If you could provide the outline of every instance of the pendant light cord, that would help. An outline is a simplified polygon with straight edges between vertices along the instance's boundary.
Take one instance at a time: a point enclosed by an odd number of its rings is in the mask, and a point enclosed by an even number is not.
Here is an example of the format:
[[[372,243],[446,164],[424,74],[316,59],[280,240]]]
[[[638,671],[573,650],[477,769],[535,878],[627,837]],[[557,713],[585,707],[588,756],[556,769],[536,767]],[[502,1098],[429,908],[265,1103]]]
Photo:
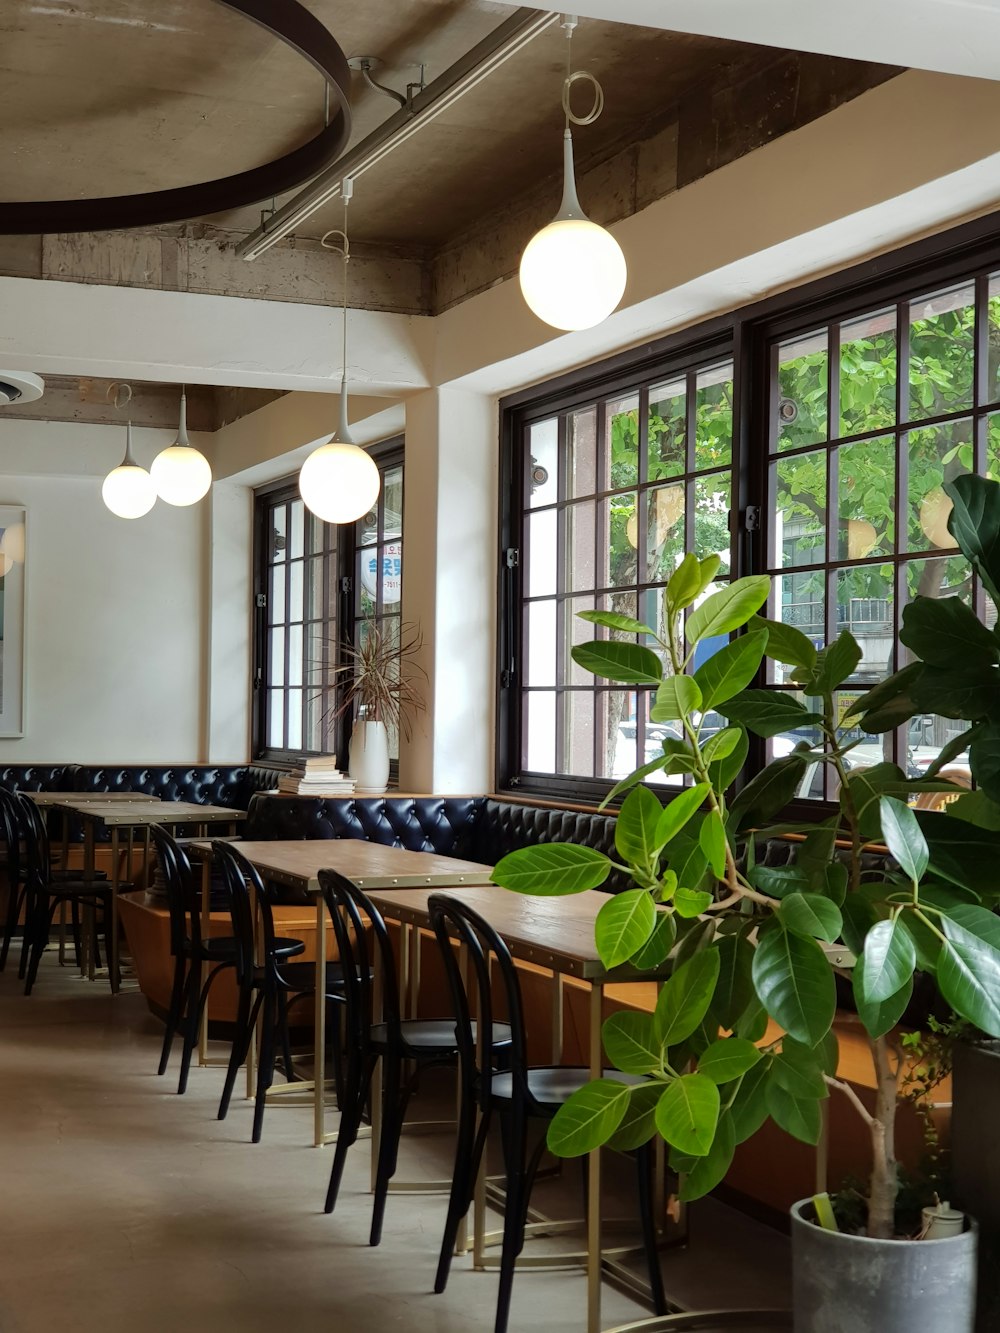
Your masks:
[[[341,184],[341,194],[344,209],[343,228],[330,230],[322,236],[320,244],[323,248],[339,251],[342,258],[342,373],[340,399],[340,422],[335,440],[339,436],[340,443],[353,444],[348,424],[347,403],[347,337],[348,315],[348,264],[350,256],[350,246],[347,219],[348,206],[353,194],[353,178],[345,177]],[[340,237],[340,244],[328,243],[329,237]]]
[[[566,70],[562,91],[562,104],[565,115],[565,130],[570,131],[571,124],[582,126],[594,123],[602,113],[604,105],[604,93],[601,85],[594,75],[585,70],[574,71],[572,67],[572,36],[578,24],[576,15],[564,14],[562,25],[566,33]],[[584,115],[578,115],[572,111],[571,96],[573,84],[581,81],[587,82],[592,86],[594,99],[591,109]]]

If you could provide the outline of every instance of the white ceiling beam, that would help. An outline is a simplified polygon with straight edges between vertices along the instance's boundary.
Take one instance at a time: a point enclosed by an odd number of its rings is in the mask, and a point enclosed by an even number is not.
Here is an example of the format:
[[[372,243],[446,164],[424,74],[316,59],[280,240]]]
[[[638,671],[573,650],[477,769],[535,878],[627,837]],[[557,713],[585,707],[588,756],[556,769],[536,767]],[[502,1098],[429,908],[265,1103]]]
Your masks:
[[[339,311],[328,307],[179,292],[0,277],[0,368],[66,375],[324,392],[339,391],[342,354]],[[348,334],[348,379],[352,394],[402,397],[429,386],[434,322],[426,317],[351,309]]]
[[[583,17],[703,35],[765,45],[976,77],[1000,79],[1000,0],[864,0],[618,0],[575,0],[574,9]],[[534,8],[547,9],[549,5],[533,4]]]

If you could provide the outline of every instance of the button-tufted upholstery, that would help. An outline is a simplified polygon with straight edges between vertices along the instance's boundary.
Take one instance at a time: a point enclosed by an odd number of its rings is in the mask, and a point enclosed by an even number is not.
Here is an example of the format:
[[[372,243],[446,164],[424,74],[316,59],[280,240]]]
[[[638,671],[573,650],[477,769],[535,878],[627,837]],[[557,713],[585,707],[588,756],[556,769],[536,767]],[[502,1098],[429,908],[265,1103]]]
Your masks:
[[[7,765],[0,768],[0,786],[9,791],[33,791],[70,790],[69,786],[64,779],[68,772],[74,771],[75,766],[63,764],[48,765],[42,764],[27,764],[25,765]]]
[[[320,838],[357,838],[408,849],[469,858],[473,831],[484,799],[468,797],[357,797],[353,799],[258,795],[252,802],[243,835],[247,840],[313,839]]]

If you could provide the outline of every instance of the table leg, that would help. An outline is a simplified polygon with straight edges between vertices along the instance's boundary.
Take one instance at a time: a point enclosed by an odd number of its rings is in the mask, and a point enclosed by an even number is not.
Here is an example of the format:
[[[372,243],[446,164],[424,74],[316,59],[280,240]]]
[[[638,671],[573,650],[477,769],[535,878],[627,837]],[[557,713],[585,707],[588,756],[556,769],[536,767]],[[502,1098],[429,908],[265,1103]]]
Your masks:
[[[562,977],[560,973],[554,971],[552,975],[552,1012],[551,1016],[552,1034],[552,1065],[560,1065],[563,1051],[564,1031],[563,1027],[564,1011]]]
[[[208,938],[210,927],[210,903],[212,860],[208,858],[202,861],[202,871],[200,917],[201,936],[203,941]],[[208,1046],[209,1000],[207,996],[201,1014],[198,1043],[198,1061],[200,1066],[208,1065]]]
[[[587,1282],[587,1333],[600,1333],[601,1281],[602,1262],[601,1239],[601,1153],[599,1148],[588,1154]],[[591,1079],[601,1078],[603,1066],[601,1031],[603,988],[592,982],[589,1007],[589,1068]]]
[[[326,914],[324,897],[320,892],[316,897],[316,969],[314,1035],[314,1141],[316,1146],[323,1146],[325,1142],[325,1038],[326,1016],[325,990],[326,934]]]
[[[108,944],[111,993],[117,993],[119,989],[118,909],[119,875],[119,836],[117,826],[112,826],[112,874],[110,890],[110,939]],[[128,835],[131,843],[131,828]]]
[[[376,1185],[382,1118],[382,1061],[378,1060],[375,1065],[371,1085],[371,1135],[370,1186],[373,1193]],[[373,947],[372,1022],[377,1023],[383,1021],[383,982],[381,960],[381,952],[378,947]],[[409,926],[401,923],[400,954],[401,981],[400,994],[406,994],[405,981],[408,974]]]

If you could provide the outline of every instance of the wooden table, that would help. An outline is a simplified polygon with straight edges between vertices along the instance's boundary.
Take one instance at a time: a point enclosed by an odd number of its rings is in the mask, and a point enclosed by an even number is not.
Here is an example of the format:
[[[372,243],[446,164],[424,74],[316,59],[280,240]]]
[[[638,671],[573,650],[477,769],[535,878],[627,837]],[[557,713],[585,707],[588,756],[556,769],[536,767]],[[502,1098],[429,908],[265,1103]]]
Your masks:
[[[339,838],[310,840],[241,841],[235,846],[265,879],[299,890],[314,900],[316,913],[316,950],[317,984],[315,990],[313,1096],[314,1118],[314,1142],[318,1147],[335,1139],[325,1129],[325,1043],[326,1009],[321,967],[326,958],[327,916],[318,878],[320,869],[333,868],[370,894],[376,889],[392,889],[406,893],[424,891],[424,899],[439,888],[486,883],[493,867],[433,853],[412,851],[358,839]],[[207,904],[207,876],[212,844],[203,840],[188,843],[189,854],[205,864],[203,902]],[[299,1091],[306,1090],[306,1084],[296,1084]],[[207,1027],[207,1021],[203,1026],[203,1042]]]
[[[589,1037],[588,1060],[591,1079],[601,1078],[604,1066],[601,1032],[604,984],[650,980],[651,974],[625,966],[608,971],[601,962],[594,941],[594,926],[599,909],[608,901],[607,895],[594,890],[561,897],[530,897],[491,885],[463,888],[369,891],[369,896],[384,915],[414,929],[429,926],[428,900],[434,891],[459,900],[478,911],[504,940],[513,956],[552,970],[555,975],[553,1029],[554,1058],[557,1063],[562,1031],[562,976],[576,977],[589,983]],[[598,1149],[588,1157],[588,1219],[587,1223],[588,1333],[599,1332],[602,1260],[600,1188],[601,1180],[601,1155]],[[485,1197],[481,1184],[477,1189],[476,1234],[481,1235]]]
[[[31,791],[25,790],[21,792],[40,807],[62,806],[68,802],[79,803],[106,804],[122,802],[129,803],[161,803],[161,798],[140,793],[126,792],[109,793],[92,791],[88,792]]]
[[[193,824],[204,828],[214,823],[235,825],[245,819],[247,812],[226,807],[179,801],[161,801],[157,798],[121,799],[132,794],[115,794],[115,799],[94,800],[89,793],[82,800],[63,792],[61,799],[51,802],[53,808],[78,816],[84,823],[84,879],[93,879],[95,868],[95,831],[98,826],[110,829],[112,858],[110,889],[110,950],[109,967],[111,988],[116,994],[119,988],[118,897],[120,882],[119,859],[119,837],[121,829],[127,830],[130,869],[134,829],[145,828],[144,864],[149,864],[149,824]],[[88,975],[93,976],[92,958],[88,967]]]

